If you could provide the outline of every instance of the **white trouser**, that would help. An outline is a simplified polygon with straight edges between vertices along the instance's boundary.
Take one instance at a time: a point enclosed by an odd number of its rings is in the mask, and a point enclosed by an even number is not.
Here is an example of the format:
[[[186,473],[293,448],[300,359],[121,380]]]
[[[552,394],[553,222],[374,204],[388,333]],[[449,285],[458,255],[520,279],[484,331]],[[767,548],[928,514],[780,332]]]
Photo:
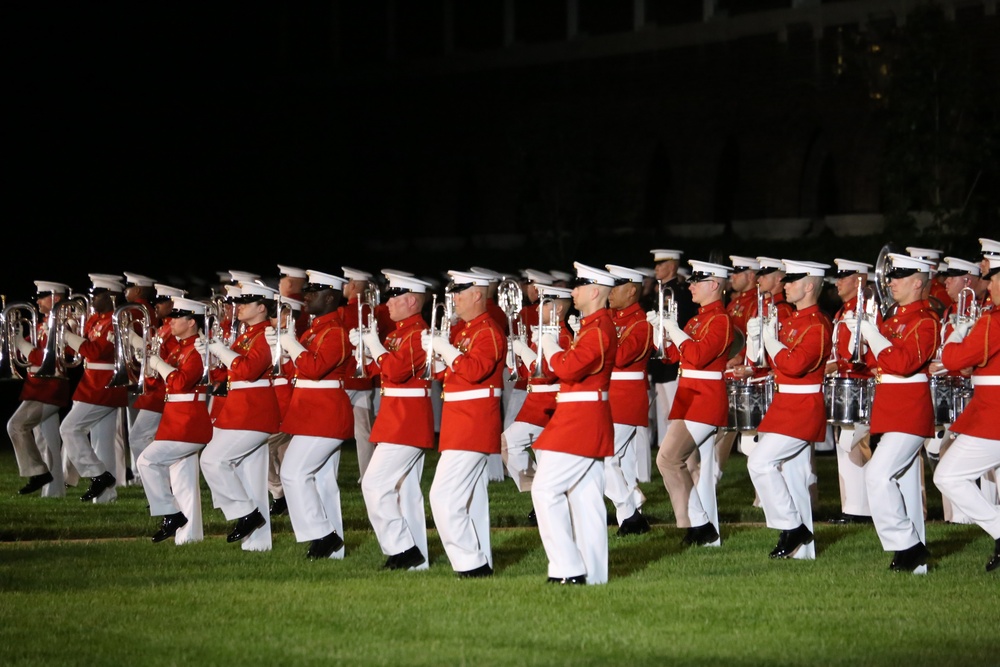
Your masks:
[[[542,432],[543,427],[526,422],[514,421],[503,433],[501,439],[501,456],[506,466],[508,473],[513,480],[519,492],[527,492],[531,490],[531,486],[536,470],[536,464],[532,458],[530,448],[532,444]]]
[[[342,509],[338,477],[343,440],[313,436],[293,435],[282,463],[280,474],[288,507],[288,511],[297,542],[317,540],[335,531],[339,536],[344,537]],[[344,558],[344,546],[331,554],[330,558],[339,559]]]
[[[934,438],[928,439],[925,443],[924,448],[929,458],[935,451],[938,458],[943,457],[953,442],[956,434],[952,434],[946,426],[943,430],[937,432]],[[955,506],[947,496],[942,493],[942,509],[943,519],[947,522],[957,524],[970,524],[974,523],[972,519]]]
[[[200,541],[204,538],[200,487],[198,454],[205,446],[201,444],[177,441],[154,441],[144,448],[137,461],[137,469],[143,480],[143,488],[149,503],[151,516],[161,516],[181,511],[188,520],[186,525],[177,530],[174,539],[176,545]]]
[[[503,427],[505,431],[515,422],[518,413],[523,405],[528,393],[525,389],[515,388],[512,383],[505,383],[502,395]],[[505,460],[503,456],[503,442],[501,438],[501,454],[490,454],[488,461],[487,468],[489,482],[503,482],[506,477]]]
[[[925,525],[922,489],[922,472],[919,454],[924,441],[924,437],[898,432],[890,432],[882,435],[881,439],[865,469],[866,482],[873,521],[884,551],[902,551],[925,541]]]
[[[425,558],[425,563],[410,569],[425,570],[430,566],[425,509],[421,483],[426,451],[417,447],[388,443],[378,443],[361,486],[368,516],[383,554],[390,556],[398,554],[416,546]]]
[[[857,423],[853,427],[842,426],[838,437],[836,451],[840,485],[842,513],[858,516],[871,516],[865,477],[865,467],[870,450],[860,444],[870,432],[867,424]]]
[[[793,437],[776,433],[760,432],[757,445],[748,458],[747,467],[765,514],[766,524],[770,529],[791,530],[803,525],[813,532],[812,508],[810,489],[813,479],[811,460],[812,443]],[[815,559],[815,541],[802,547],[795,553],[794,558]]]
[[[696,444],[696,452],[699,459],[699,473],[688,500],[688,512],[692,527],[711,523],[717,530],[719,526],[717,495],[716,490],[718,477],[717,472],[718,467],[714,435],[717,427],[684,419],[685,426]],[[720,546],[721,539],[706,546]]]
[[[60,434],[67,457],[82,477],[96,477],[107,471],[113,474],[116,468],[116,450],[115,441],[120,409],[116,408],[80,402],[74,402],[69,412],[60,424]],[[94,502],[99,503],[109,502],[117,498],[116,487],[111,487],[102,493]]]
[[[618,423],[614,424],[615,450],[614,455],[604,458],[605,470],[605,494],[615,507],[618,525],[632,517],[642,504],[638,499],[644,499],[637,480],[636,443],[640,427]]]
[[[138,458],[149,444],[153,442],[162,417],[162,413],[148,410],[138,410],[129,428],[129,447],[132,458],[132,466],[137,480],[141,482],[141,476],[137,469]]]
[[[485,564],[492,568],[493,562],[490,539],[489,510],[486,470],[488,454],[458,450],[447,450],[441,452],[429,494],[429,498],[433,517],[445,550],[453,569],[457,572],[473,570]]]
[[[540,449],[536,454],[538,468],[531,491],[541,540],[548,560],[548,577],[561,578],[585,575],[589,584],[605,584],[608,580],[608,537],[607,518],[604,500],[604,484],[605,466],[603,460]]]
[[[975,480],[996,469],[1000,464],[1000,441],[960,434],[946,450],[935,470],[933,479],[936,486],[956,507],[995,539],[1000,539],[1000,508],[985,497]]]
[[[373,446],[369,439],[373,423],[373,389],[354,389],[346,391],[353,407],[354,433],[359,469],[359,483],[363,478],[373,453]]]
[[[653,383],[653,393],[651,403],[651,408],[654,417],[651,421],[649,441],[651,447],[653,442],[659,443],[665,437],[669,423],[668,417],[676,394],[678,384],[677,380],[661,383]],[[638,482],[643,483],[651,481],[652,464],[650,452],[640,452],[637,457],[638,475]]]
[[[268,514],[266,499],[266,450],[262,450],[269,434],[258,431],[216,428],[212,438],[201,454],[201,466],[204,477],[212,493],[214,507],[221,509],[227,520],[234,520],[252,513],[255,508],[260,509],[266,518]],[[238,474],[247,457],[261,449],[264,453],[264,468],[263,479],[257,480],[254,476],[246,477]],[[265,498],[263,510],[258,499],[257,486],[258,481]]]
[[[273,499],[284,498],[284,493],[280,476],[280,470],[282,462],[292,436],[288,434],[279,431],[270,435],[267,440],[268,450],[268,489]]]
[[[42,474],[49,470],[54,480],[42,487],[41,493],[42,497],[63,497],[65,493],[61,460],[61,439],[59,433],[59,406],[37,401],[26,400],[19,405],[7,423],[7,431],[15,452],[20,476],[29,477]]]
[[[814,451],[821,452],[832,452],[836,447],[836,440],[834,436],[833,426],[827,423],[825,440],[815,442]]]

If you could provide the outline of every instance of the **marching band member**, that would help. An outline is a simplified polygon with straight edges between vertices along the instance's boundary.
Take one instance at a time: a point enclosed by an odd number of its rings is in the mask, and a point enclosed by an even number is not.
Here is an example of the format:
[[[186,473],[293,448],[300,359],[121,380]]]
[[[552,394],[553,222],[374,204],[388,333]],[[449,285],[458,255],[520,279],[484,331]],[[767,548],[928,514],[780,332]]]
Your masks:
[[[337,479],[343,441],[355,434],[353,409],[344,386],[345,371],[350,355],[347,330],[338,310],[347,279],[318,271],[308,270],[309,282],[305,297],[311,320],[309,328],[298,339],[293,331],[284,331],[279,338],[276,331],[269,327],[266,335],[272,348],[278,341],[288,356],[286,375],[294,374],[294,387],[287,413],[281,421],[280,430],[292,436],[280,468],[281,480],[293,529],[298,542],[311,542],[306,555],[309,559],[344,558],[343,521],[339,488]]]
[[[753,358],[756,346],[763,345],[775,374],[776,393],[758,428],[759,442],[748,457],[747,468],[764,510],[767,526],[781,531],[777,545],[770,554],[771,558],[815,559],[811,496],[811,443],[824,438],[827,426],[822,384],[826,361],[830,354],[832,326],[828,317],[820,311],[817,302],[823,286],[826,264],[786,259],[783,279],[786,301],[796,307],[793,316],[780,320],[767,318],[762,326],[758,317],[747,322],[748,346]]]
[[[686,461],[696,450],[701,454],[702,478],[709,489],[714,489],[715,430],[728,423],[728,399],[723,375],[734,330],[722,302],[724,288],[731,267],[697,260],[689,260],[692,270],[689,288],[694,303],[699,305],[698,314],[682,329],[670,319],[662,322],[668,337],[662,341],[654,339],[656,346],[664,345],[664,363],[680,363],[678,387],[669,418],[671,422],[658,450],[657,463],[673,507],[677,527],[687,529],[681,544],[707,546],[721,545],[717,522],[717,501],[715,497],[703,497],[696,487]],[[657,333],[659,312],[647,316]]]
[[[129,387],[128,404],[125,409],[120,411],[116,435],[116,455],[120,462],[119,468],[124,468],[124,478],[119,477],[118,481],[120,485],[142,484],[135,476],[135,462],[142,448],[151,441],[156,429],[155,423],[140,432],[140,450],[135,452],[132,441],[132,426],[137,418],[140,408],[135,406],[135,402],[145,395],[144,381],[140,378],[138,387]],[[162,324],[154,309],[153,302],[156,296],[154,279],[141,274],[124,271],[124,300],[126,304],[134,304],[142,307],[149,319],[150,325],[150,336],[155,338],[155,333]],[[162,385],[155,373],[150,378],[153,384],[160,384],[161,386],[154,401],[145,402],[146,407],[155,406],[150,412],[155,411],[158,416],[162,408]],[[127,314],[131,321],[129,333],[141,333],[143,329],[142,318],[129,310]],[[139,355],[144,354],[133,342],[135,337],[129,335],[129,342]]]
[[[934,473],[934,482],[941,492],[963,513],[968,516],[995,540],[994,552],[986,564],[986,572],[1000,570],[1000,508],[983,496],[976,484],[976,479],[1000,467],[1000,428],[997,416],[1000,412],[1000,310],[992,309],[984,312],[967,333],[968,323],[957,324],[943,348],[942,363],[950,370],[958,370],[971,367],[974,390],[970,403],[952,425],[950,430],[958,435],[942,457]],[[994,303],[1000,298],[1000,256],[989,258],[990,269],[985,276],[989,281],[990,294]]]
[[[303,293],[308,281],[308,275],[306,271],[300,268],[291,266],[278,264],[279,275],[278,290],[279,296],[292,303],[298,302],[302,304],[304,300]],[[311,317],[307,309],[299,308],[295,315],[295,336],[301,336],[309,326]]]
[[[387,569],[424,570],[430,566],[424,500],[421,484],[426,451],[434,447],[435,437],[430,381],[424,379],[427,357],[421,345],[421,335],[428,327],[421,314],[431,283],[386,269],[381,272],[387,277],[386,304],[393,326],[382,343],[376,332],[365,332],[363,343],[371,353],[367,368],[372,377],[379,376],[381,398],[379,411],[372,428],[371,437],[376,446],[361,486],[368,516],[382,552],[388,557],[383,567]],[[352,329],[350,335],[354,346],[362,342],[357,329]]]
[[[236,317],[244,328],[230,348],[221,340],[200,338],[194,343],[199,354],[210,354],[228,368],[228,394],[215,420],[213,436],[201,455],[201,469],[212,494],[214,506],[222,510],[227,520],[237,520],[227,537],[229,543],[243,541],[243,550],[270,551],[272,544],[267,498],[267,452],[265,447],[268,436],[279,429],[280,411],[271,383],[272,351],[264,334],[275,308],[276,290],[260,284],[248,282],[240,284],[241,295],[236,298]]]
[[[548,559],[548,582],[575,585],[608,583],[608,548],[607,515],[604,503],[605,459],[615,452],[615,436],[608,396],[617,345],[617,333],[606,304],[616,278],[609,272],[576,262],[577,283],[572,292],[574,304],[580,313],[580,328],[570,346],[564,350],[555,336],[549,333],[541,336],[538,345],[544,372],[553,374],[560,382],[556,408],[550,421],[533,445],[538,465],[531,488],[541,540]]]
[[[204,326],[206,309],[203,303],[180,296],[171,296],[174,306],[168,318],[173,343],[163,357],[151,351],[146,363],[164,382],[162,417],[158,420],[154,440],[142,450],[137,460],[137,466],[152,516],[163,516],[160,527],[151,538],[155,544],[174,537],[176,545],[203,540],[203,529],[198,454],[212,438],[213,429],[207,406],[207,387],[201,383],[204,369],[202,356],[195,350],[195,342]]]
[[[523,271],[522,292],[525,303],[518,312],[514,321],[515,337],[523,345],[527,345],[527,335],[537,327],[539,320],[539,289],[551,285],[554,280],[550,274],[533,269],[527,269]],[[528,394],[529,373],[518,372],[517,379],[512,386],[505,386],[503,404],[503,427],[505,432],[517,418]],[[516,368],[520,369],[522,361],[518,361],[513,349],[508,349],[508,371],[512,373]],[[506,467],[507,461],[503,452],[503,444],[501,444],[501,457]]]
[[[62,461],[62,444],[59,432],[60,410],[70,405],[70,382],[66,376],[37,376],[48,341],[47,318],[57,303],[67,296],[70,290],[69,285],[48,281],[35,281],[36,291],[35,299],[38,310],[35,346],[31,344],[30,334],[21,330],[14,332],[13,342],[17,352],[27,364],[19,397],[20,403],[7,424],[7,431],[15,453],[20,476],[28,478],[28,482],[19,490],[19,494],[26,495],[41,489],[41,497],[65,497],[65,489]]]
[[[923,299],[928,300],[935,312],[941,315],[952,302],[950,297],[947,293],[944,283],[938,280],[938,270],[943,252],[937,249],[913,247],[906,247],[906,252],[912,257],[928,260],[934,265],[930,272],[930,279],[922,295]]]
[[[1000,257],[1000,241],[986,238],[980,238],[979,240],[981,247],[982,259],[980,263],[981,275],[977,292],[981,294],[980,305],[984,311],[995,303],[994,299],[991,292],[988,288],[990,282],[986,279],[986,275],[990,270],[990,260],[995,257]]]
[[[608,305],[617,333],[617,343],[609,391],[609,401],[613,421],[615,448],[613,455],[605,458],[605,495],[614,503],[619,536],[647,533],[650,529],[649,523],[640,511],[645,498],[639,487],[638,476],[637,451],[644,448],[649,451],[648,414],[649,416],[647,364],[654,348],[652,343],[653,331],[639,303],[643,274],[623,266],[609,264],[604,267],[615,277],[615,284],[609,294]]]
[[[936,262],[891,252],[887,255],[892,267],[887,274],[896,309],[878,325],[864,317],[858,327],[863,340],[851,344],[868,343],[866,356],[869,366],[875,368],[876,384],[871,420],[871,435],[882,435],[865,469],[869,499],[876,531],[885,550],[896,552],[889,567],[894,571],[925,574],[930,554],[926,547],[921,465],[919,454],[925,439],[934,434],[934,418],[929,387],[928,368],[938,346],[939,324],[937,315],[922,296]],[[845,323],[853,331],[855,322],[848,318]]]
[[[447,289],[454,295],[454,312],[465,326],[452,327],[450,342],[427,331],[421,332],[421,346],[430,358],[436,353],[434,373],[443,377],[444,396],[439,443],[440,457],[430,491],[430,502],[435,523],[452,568],[463,578],[492,576],[493,560],[490,539],[487,463],[489,456],[500,452],[502,377],[506,354],[506,334],[488,311],[490,275],[449,270],[452,282]]]
[[[120,476],[111,472],[117,468],[116,435],[120,410],[127,406],[129,390],[125,387],[107,387],[114,374],[115,347],[112,315],[115,308],[114,294],[121,295],[124,287],[119,281],[100,274],[91,274],[92,285],[91,298],[93,313],[83,325],[83,336],[68,330],[64,334],[66,343],[84,358],[84,372],[73,394],[73,404],[59,428],[67,457],[81,476],[91,477],[90,487],[80,499],[85,502],[105,503],[115,500],[118,495],[114,488]]]
[[[869,505],[864,468],[871,456],[869,424],[856,422],[851,425],[841,424],[836,449],[841,501],[841,513],[829,521],[836,524],[871,523],[871,510]],[[853,331],[844,324],[845,319],[858,317],[858,291],[864,296],[869,271],[873,268],[871,264],[838,258],[834,260],[838,270],[836,277],[836,288],[842,304],[835,316],[834,357],[827,365],[827,374],[867,382],[872,375],[862,355],[848,349]],[[855,357],[862,362],[854,364]]]
[[[271,517],[279,516],[287,513],[287,504],[280,476],[280,467],[292,435],[279,430],[268,437],[268,490],[273,500],[268,511]],[[271,320],[273,328],[281,327],[282,332],[288,331],[300,338],[308,326],[300,332],[298,328],[300,321],[308,322],[311,317],[303,301],[279,293],[279,303],[276,314]],[[291,378],[282,374],[272,378],[272,384],[279,407],[280,419],[284,419],[291,401],[293,386]],[[286,311],[291,317],[279,323],[279,318],[283,318]],[[302,288],[296,288],[296,294],[302,295]],[[287,285],[287,280],[283,276],[282,283]],[[286,270],[291,267],[281,267]]]

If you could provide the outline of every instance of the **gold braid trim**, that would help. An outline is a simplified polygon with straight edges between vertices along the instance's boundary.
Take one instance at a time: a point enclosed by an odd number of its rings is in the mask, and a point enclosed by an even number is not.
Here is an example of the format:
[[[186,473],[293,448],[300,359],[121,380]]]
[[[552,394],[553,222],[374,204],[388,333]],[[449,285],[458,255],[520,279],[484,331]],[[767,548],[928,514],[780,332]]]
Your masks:
[[[637,361],[646,355],[646,354],[650,349],[652,338],[651,328],[646,329],[647,333],[643,348],[639,356],[632,360],[632,362]],[[622,331],[620,339],[624,339],[631,333],[633,329],[642,322],[637,321]]]
[[[606,345],[604,345],[603,341],[598,345],[601,352],[601,363],[596,369],[587,375],[596,375],[603,369],[605,362],[605,353]],[[571,344],[571,349],[576,349],[576,343],[586,335],[596,331],[599,336],[601,334],[601,330],[596,327],[581,332]]]
[[[985,330],[983,349],[983,361],[975,366],[979,368],[984,367],[989,359],[989,336],[992,317],[986,317]]]
[[[720,353],[716,355],[715,359],[718,359],[724,355],[728,357],[728,353],[731,342],[732,326],[731,319],[728,313],[718,314],[713,315],[707,319],[702,327],[703,331],[709,331],[711,322],[716,318],[722,316],[729,320],[726,330],[726,337],[725,342]],[[698,339],[699,343],[702,339]]]

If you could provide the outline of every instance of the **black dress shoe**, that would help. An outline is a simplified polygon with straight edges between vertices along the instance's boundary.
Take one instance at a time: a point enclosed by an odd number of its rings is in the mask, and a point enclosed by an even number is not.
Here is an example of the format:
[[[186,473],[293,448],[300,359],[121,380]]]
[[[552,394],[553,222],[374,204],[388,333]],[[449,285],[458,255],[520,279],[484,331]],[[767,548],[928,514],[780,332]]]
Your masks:
[[[237,520],[235,527],[227,536],[227,542],[232,543],[244,539],[259,528],[264,526],[266,522],[258,508],[249,514]]]
[[[551,583],[563,585],[586,585],[586,575],[578,575],[576,576],[559,578],[557,577],[549,577],[546,583]]]
[[[993,555],[986,565],[986,571],[991,572],[1000,568],[1000,539],[995,540],[995,550]]]
[[[115,486],[116,482],[114,475],[107,471],[98,476],[91,478],[91,483],[88,489],[81,497],[81,501],[86,502],[92,501],[100,496],[106,490]]]
[[[800,524],[797,528],[790,530],[785,530],[780,532],[778,543],[774,550],[770,554],[770,558],[779,559],[783,559],[790,558],[800,547],[813,541],[813,534],[804,524]]]
[[[24,495],[32,493],[42,488],[47,484],[52,482],[53,478],[50,471],[45,471],[47,472],[29,477],[28,483],[18,491],[20,495]]]
[[[270,506],[269,513],[271,517],[287,514],[287,502],[284,496],[279,498],[275,498]]]
[[[720,538],[720,534],[713,524],[710,523],[710,522],[694,528],[694,545],[702,546],[714,543]]]
[[[313,540],[307,553],[307,558],[312,559],[324,559],[328,558],[335,552],[344,546],[344,540],[334,531],[324,537]]]
[[[533,526],[537,526],[538,524],[535,510],[533,509],[528,513],[527,517],[529,525]]]
[[[643,534],[650,531],[650,525],[644,516],[637,510],[636,510],[632,516],[623,521],[617,532],[617,536],[622,536]]]
[[[187,524],[188,520],[182,512],[178,512],[163,517],[160,529],[152,536],[152,542],[156,543],[161,542],[169,538],[174,536],[177,530]]]
[[[890,570],[900,572],[912,572],[918,568],[926,565],[930,556],[930,552],[922,542],[920,542],[907,549],[896,552],[893,559],[890,564]]]
[[[488,577],[493,575],[493,570],[487,563],[472,570],[457,573],[460,578],[479,578]]]
[[[401,569],[406,570],[423,564],[426,560],[418,547],[414,545],[405,551],[389,557],[386,563],[385,567],[389,569]]]

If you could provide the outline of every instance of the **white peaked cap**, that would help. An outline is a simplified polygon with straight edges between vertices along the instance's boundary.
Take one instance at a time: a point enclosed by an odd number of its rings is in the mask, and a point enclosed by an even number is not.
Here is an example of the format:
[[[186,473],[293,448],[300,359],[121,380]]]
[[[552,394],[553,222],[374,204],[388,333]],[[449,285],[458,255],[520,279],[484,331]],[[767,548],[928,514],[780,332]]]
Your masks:
[[[129,285],[133,285],[142,287],[149,286],[153,286],[156,281],[152,278],[138,274],[128,272],[124,272],[125,282]]]
[[[929,273],[935,269],[937,265],[936,259],[933,260],[920,258],[909,255],[905,255],[897,253],[889,253],[888,257],[891,263],[892,269],[915,269],[919,272]]]
[[[381,272],[384,274],[390,274],[388,273],[395,274],[401,276],[407,276],[412,277],[416,274],[407,271],[394,269],[383,269]]]
[[[497,282],[505,279],[504,274],[499,273],[490,269],[482,267],[470,267],[470,272],[490,277],[492,282]]]
[[[323,288],[330,288],[340,290],[345,286],[349,279],[331,274],[314,270],[307,270],[308,280],[310,284],[323,286]]]
[[[252,283],[260,279],[260,275],[253,273],[244,271],[230,270],[229,273],[232,280],[241,283]]]
[[[205,315],[206,311],[206,304],[199,301],[178,296],[179,297],[173,298],[173,309],[171,312],[171,316]]]
[[[177,297],[183,297],[187,295],[187,290],[182,289],[158,283],[154,284],[157,297],[168,297],[172,298]]]
[[[241,292],[240,296],[243,298],[254,297],[259,297],[262,299],[275,299],[278,291],[273,288],[254,282],[249,283],[241,283]]]
[[[909,255],[913,257],[927,259],[932,259],[936,260],[940,259],[943,253],[941,250],[915,247],[907,247],[906,250]]]
[[[242,293],[241,287],[238,285],[228,284],[230,285],[225,285],[226,297],[229,298],[239,297]]]
[[[123,276],[116,274],[91,273],[87,275],[91,281],[98,280],[121,282]]]
[[[760,262],[754,257],[747,257],[734,255],[730,255],[730,259],[732,263],[734,271],[739,272],[746,270],[752,270],[756,271],[760,269]]]
[[[1000,241],[984,238],[980,238],[979,241],[981,245],[981,252],[985,255],[1000,255]]]
[[[981,272],[980,265],[963,259],[952,257],[946,257],[945,261],[947,265],[945,270],[939,269],[941,271],[947,270],[948,274],[956,276],[960,275],[969,274],[976,276],[980,276]]]
[[[758,270],[772,270],[785,271],[783,262],[779,259],[768,257],[756,257],[760,267]]]
[[[586,265],[579,262],[574,262],[574,267],[577,272],[577,278],[579,279],[591,281],[597,284],[607,286],[614,286],[617,278],[614,274],[604,270]]]
[[[538,288],[539,294],[545,297],[561,299],[567,299],[572,298],[572,289],[568,288],[546,285],[539,285]]]
[[[731,274],[732,268],[724,265],[698,260],[687,260],[692,269],[692,274],[691,278],[699,280],[709,276],[725,279]]]
[[[301,268],[278,264],[277,267],[281,275],[296,278],[306,279],[307,277],[306,271]]]
[[[62,283],[47,281],[34,281],[38,294],[46,293],[47,294],[68,294],[71,288],[67,285]]]
[[[92,277],[93,287],[96,289],[106,289],[112,292],[123,292],[124,290],[122,283],[117,280],[112,280],[102,277],[98,273],[96,277]]]
[[[387,269],[381,270],[388,282],[388,286],[389,290],[404,290],[408,292],[419,293],[425,293],[433,287],[430,283],[415,277],[410,274],[406,274]]]
[[[873,269],[873,265],[867,263],[838,258],[834,260],[839,272],[845,274],[861,273],[867,273]]]
[[[555,282],[555,278],[550,274],[542,271],[528,268],[523,271],[523,277],[533,283],[545,285],[549,285]]]
[[[293,311],[301,311],[305,304],[304,301],[297,299],[285,296],[279,295],[278,300],[280,304],[286,304],[290,305]]]
[[[549,270],[548,272],[555,280],[568,282],[572,280],[573,278],[572,274],[561,270]]]
[[[480,286],[487,286],[495,280],[490,276],[477,272],[469,272],[449,270],[448,274],[452,281],[457,285],[466,285],[470,284]]]
[[[783,259],[786,273],[786,278],[789,276],[801,275],[819,277],[825,277],[826,270],[832,267],[830,265],[815,262],[795,260]]]
[[[647,267],[633,267],[633,271],[634,270],[640,273],[647,278],[655,278],[656,273],[655,269]],[[681,267],[678,267],[678,274],[681,270]]]
[[[374,277],[371,273],[343,265],[342,270],[347,281],[368,281]]]
[[[653,256],[653,261],[658,262],[668,260],[680,260],[683,251],[671,249],[654,249],[650,251]]]
[[[996,272],[1000,269],[1000,255],[989,256],[989,264],[990,270],[986,276],[990,277]]]
[[[625,279],[633,283],[642,283],[645,276],[640,272],[634,269],[618,265],[609,264],[605,266],[608,272],[620,279]]]

